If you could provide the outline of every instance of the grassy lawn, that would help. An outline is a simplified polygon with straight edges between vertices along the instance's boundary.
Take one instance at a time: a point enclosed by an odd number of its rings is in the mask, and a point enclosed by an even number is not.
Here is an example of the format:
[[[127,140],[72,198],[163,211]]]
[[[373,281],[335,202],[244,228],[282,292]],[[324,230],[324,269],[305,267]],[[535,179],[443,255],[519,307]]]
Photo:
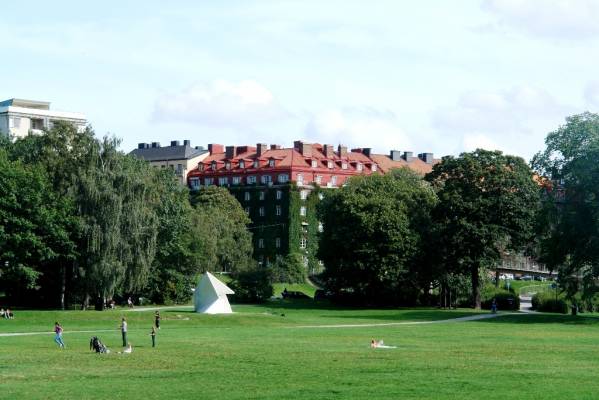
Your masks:
[[[56,319],[64,325],[67,350],[61,351],[54,345],[52,334],[0,337],[0,398],[13,399],[97,399],[116,398],[139,399],[191,398],[206,399],[346,399],[351,398],[388,399],[594,399],[599,391],[599,382],[596,378],[599,365],[599,318],[556,315],[515,315],[469,322],[426,324],[396,324],[401,322],[442,320],[474,314],[471,310],[400,309],[372,310],[341,309],[302,302],[277,301],[261,306],[233,306],[237,314],[218,316],[197,315],[188,308],[162,310],[163,322],[157,338],[157,348],[151,348],[149,334],[154,311],[131,312],[120,310],[97,312],[18,311],[13,321],[0,320],[0,333],[50,331]],[[134,352],[128,355],[116,354],[120,349],[119,319],[123,314],[128,318]],[[88,351],[90,333],[74,331],[93,330],[114,351],[111,355],[97,355]],[[386,344],[397,345],[397,349],[369,349],[370,338],[384,339]],[[312,327],[335,324],[371,324],[355,328]]]

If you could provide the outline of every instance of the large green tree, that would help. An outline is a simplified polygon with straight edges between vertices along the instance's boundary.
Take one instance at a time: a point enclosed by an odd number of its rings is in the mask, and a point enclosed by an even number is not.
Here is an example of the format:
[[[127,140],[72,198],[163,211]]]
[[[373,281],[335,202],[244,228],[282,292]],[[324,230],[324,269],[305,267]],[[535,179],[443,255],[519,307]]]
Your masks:
[[[436,240],[434,247],[444,271],[450,273],[469,274],[472,286],[473,306],[479,309],[481,305],[480,280],[481,269],[494,267],[500,260],[502,251],[521,251],[532,241],[534,223],[539,201],[539,190],[530,168],[522,158],[503,154],[499,151],[489,151],[480,149],[473,152],[463,153],[458,157],[448,156],[443,158],[426,177],[436,189],[439,201],[433,212],[435,231],[433,236]]]
[[[543,213],[540,247],[541,259],[550,267],[559,271],[564,283],[571,283],[566,287],[571,294],[580,289],[577,279],[570,279],[575,276],[583,276],[583,294],[590,297],[599,290],[595,281],[599,275],[599,114],[587,113],[567,117],[565,125],[548,134],[545,141],[546,149],[535,156],[533,160],[533,166],[541,176],[547,179],[544,184],[545,190]]]
[[[325,264],[324,278],[328,289],[339,295],[348,294],[361,301],[373,303],[384,303],[402,301],[414,296],[418,288],[416,284],[424,236],[429,226],[429,213],[437,199],[430,185],[419,176],[406,169],[398,169],[389,174],[351,178],[345,186],[327,194],[319,206],[318,213],[324,228],[320,238],[318,256]]]

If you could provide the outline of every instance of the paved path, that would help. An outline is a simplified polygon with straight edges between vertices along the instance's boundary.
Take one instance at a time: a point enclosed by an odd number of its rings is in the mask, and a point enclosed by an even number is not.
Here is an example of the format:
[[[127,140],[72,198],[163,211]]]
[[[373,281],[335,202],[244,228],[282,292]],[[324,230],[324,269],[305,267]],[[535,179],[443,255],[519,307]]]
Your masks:
[[[518,315],[516,311],[511,313],[481,314],[444,320],[424,321],[409,321],[403,322],[381,323],[351,324],[309,325],[293,326],[285,327],[291,329],[298,328],[351,328],[370,327],[389,326],[412,325],[420,325],[444,323],[464,322],[480,320],[500,317],[510,315]]]

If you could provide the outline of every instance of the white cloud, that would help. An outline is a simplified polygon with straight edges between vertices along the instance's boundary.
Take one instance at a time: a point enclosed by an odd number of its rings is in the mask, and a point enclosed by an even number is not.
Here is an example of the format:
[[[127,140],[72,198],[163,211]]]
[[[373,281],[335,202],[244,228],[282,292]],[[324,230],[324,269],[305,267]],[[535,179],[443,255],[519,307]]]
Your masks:
[[[564,40],[590,39],[599,36],[599,25],[597,21],[599,17],[599,2],[595,0],[579,0],[575,1],[567,0],[484,0],[481,8],[495,16],[500,27],[514,28],[520,31],[533,36]]]
[[[365,107],[358,108],[346,108],[339,110],[335,109],[323,111],[313,115],[304,130],[307,140],[321,143],[336,144],[340,143],[353,147],[371,147],[378,152],[386,152],[392,149],[411,150],[413,145],[412,141],[401,127],[397,118],[393,112],[386,110],[381,110]]]
[[[164,95],[157,99],[153,116],[155,120],[162,122],[186,122],[200,125],[244,129],[249,129],[263,123],[271,122],[283,117],[287,114],[277,103],[273,95],[268,89],[257,82],[250,80],[246,80],[239,82],[232,82],[224,80],[218,80],[207,84],[196,84],[178,93]]]
[[[595,108],[599,107],[599,81],[591,81],[585,86],[584,93],[584,98],[587,104],[591,107]]]
[[[529,157],[543,148],[543,141],[547,133],[555,128],[563,121],[565,116],[574,112],[572,108],[558,103],[547,91],[529,86],[520,86],[504,91],[494,92],[488,91],[468,92],[463,94],[458,100],[455,106],[437,109],[433,112],[432,125],[444,138],[455,137],[460,147],[456,151],[470,151],[478,147],[493,150],[497,149],[525,157]]]

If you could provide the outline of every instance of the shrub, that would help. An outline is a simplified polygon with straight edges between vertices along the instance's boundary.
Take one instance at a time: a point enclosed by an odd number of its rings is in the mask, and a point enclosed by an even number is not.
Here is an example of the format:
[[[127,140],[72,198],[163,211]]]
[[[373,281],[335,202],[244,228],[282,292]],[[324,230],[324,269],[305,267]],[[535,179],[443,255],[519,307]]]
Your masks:
[[[537,311],[546,312],[551,312],[567,314],[568,310],[568,305],[564,298],[556,298],[552,293],[548,292],[542,292],[534,295],[532,299],[532,308]]]
[[[509,291],[500,289],[496,290],[485,290],[482,295],[483,296],[482,303],[482,308],[487,309],[491,309],[493,298],[495,298],[498,311],[499,310],[518,310],[520,307],[520,301],[518,296],[513,293]]]
[[[270,267],[272,283],[305,283],[307,278],[306,268],[304,265],[303,260],[301,255],[297,253],[291,253],[284,257],[279,257],[275,263]]]
[[[233,280],[229,283],[229,287],[236,293],[230,297],[232,301],[238,303],[260,303],[269,299],[273,294],[273,288],[271,284],[271,279],[269,271],[263,268],[239,272],[234,275]]]

